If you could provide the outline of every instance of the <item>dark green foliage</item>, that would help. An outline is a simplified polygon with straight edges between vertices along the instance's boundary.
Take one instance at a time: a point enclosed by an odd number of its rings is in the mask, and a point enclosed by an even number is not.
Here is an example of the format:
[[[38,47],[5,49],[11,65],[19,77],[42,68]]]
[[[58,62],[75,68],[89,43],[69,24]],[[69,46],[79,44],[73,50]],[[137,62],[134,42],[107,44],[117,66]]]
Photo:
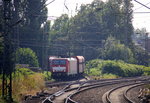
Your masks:
[[[3,45],[3,39],[4,38],[0,37],[0,57],[2,57]],[[0,62],[2,60],[1,58]]]
[[[144,68],[148,68],[140,65],[130,64],[129,64],[122,61],[116,61],[106,60],[102,60],[96,59],[98,60],[92,60],[88,62],[87,61],[86,68],[87,73],[91,74],[90,73],[89,71],[94,71],[92,70],[99,72],[99,75],[109,74],[113,74],[118,76],[121,77],[128,77],[139,76],[143,75],[144,71]]]
[[[143,72],[144,70],[144,75],[149,75],[150,77],[150,67],[148,67],[144,68]]]
[[[143,67],[142,66],[138,66],[133,64],[128,64],[124,62],[114,61],[106,61],[102,67],[102,73],[110,73],[123,77],[127,77],[140,76],[143,74],[143,70],[142,72]]]
[[[15,69],[14,78],[16,74],[17,75],[19,76],[20,75],[26,76],[27,75],[31,75],[35,73],[36,72],[34,72],[31,70],[27,68],[17,68]]]
[[[149,66],[150,64],[150,54],[142,48],[138,46],[134,46],[133,52],[134,50],[134,56],[136,60],[136,63],[140,65],[142,65]]]
[[[148,42],[145,42],[149,39],[148,38],[147,32],[145,28],[141,28],[143,29],[136,29],[134,35],[132,36],[133,38],[134,43],[135,41],[135,45],[133,45],[133,49],[135,60],[136,58],[136,63],[140,65],[142,65],[149,66],[150,64],[150,53],[149,55],[147,48],[148,50]],[[140,44],[142,46],[136,45],[140,43]]]
[[[80,9],[77,14],[73,17],[69,19],[67,15],[62,15],[61,17],[56,20],[52,28],[51,34],[53,39],[53,41],[55,41],[56,46],[53,46],[56,48],[52,48],[54,54],[63,54],[67,55],[69,53],[72,55],[81,55],[85,56],[86,60],[90,60],[93,59],[98,58],[99,52],[99,51],[103,46],[103,41],[105,40],[111,35],[121,42],[125,44],[126,45],[131,45],[131,35],[133,34],[132,19],[132,5],[130,1],[128,0],[125,1],[121,0],[110,0],[107,2],[100,1],[98,0],[94,0],[91,4],[83,5],[81,5]]]
[[[45,57],[44,53],[41,52],[46,50],[45,49],[46,45],[47,47],[48,41],[47,31],[44,31],[45,27],[44,29],[45,25],[47,25],[46,20],[47,22],[47,8],[45,6],[46,0],[14,0],[14,3],[15,11],[13,11],[13,21],[15,22],[21,19],[22,21],[15,27],[14,27],[16,31],[15,32],[14,34],[18,40],[18,34],[19,36],[19,47],[26,48],[32,48],[33,51],[36,52],[40,65],[41,67],[42,63],[43,59],[42,60],[43,55]],[[43,27],[42,26],[43,24]]]
[[[2,56],[3,46],[3,40],[2,36],[3,26],[3,20],[2,16],[3,14],[2,10],[2,6],[0,6],[0,74],[2,71],[1,72],[2,68],[1,70],[2,63],[2,59],[3,55]]]
[[[125,61],[129,63],[134,63],[135,60],[134,59],[133,54],[131,50],[132,49],[130,49],[126,46],[124,44],[120,44],[119,40],[117,40],[114,38],[110,36],[110,38],[109,36],[105,43],[103,49],[101,51],[101,55],[100,53],[101,57],[102,58],[108,60],[108,59],[111,60],[121,60]]]
[[[17,48],[16,55],[16,63],[23,64],[29,64],[30,66],[37,67],[39,66],[37,57],[35,53],[36,52],[34,52],[29,48],[19,48],[18,50]]]

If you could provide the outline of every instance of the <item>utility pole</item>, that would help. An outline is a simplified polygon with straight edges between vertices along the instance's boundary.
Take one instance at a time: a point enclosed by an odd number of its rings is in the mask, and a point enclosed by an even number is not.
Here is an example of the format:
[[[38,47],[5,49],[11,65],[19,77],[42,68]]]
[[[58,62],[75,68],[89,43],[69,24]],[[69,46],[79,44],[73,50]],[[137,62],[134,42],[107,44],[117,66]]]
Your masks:
[[[11,41],[10,28],[11,12],[11,0],[3,0],[3,11],[4,27],[3,35],[4,39],[4,43],[3,58],[3,64],[2,71],[3,75],[2,80],[2,97],[10,103],[12,102],[12,73],[13,69],[12,54],[12,45]]]
[[[148,61],[148,55],[147,57],[148,53],[148,33],[146,33],[145,36],[145,59]],[[147,63],[144,65],[148,66],[148,62]]]
[[[148,51],[148,33],[146,33],[145,36],[145,51]]]

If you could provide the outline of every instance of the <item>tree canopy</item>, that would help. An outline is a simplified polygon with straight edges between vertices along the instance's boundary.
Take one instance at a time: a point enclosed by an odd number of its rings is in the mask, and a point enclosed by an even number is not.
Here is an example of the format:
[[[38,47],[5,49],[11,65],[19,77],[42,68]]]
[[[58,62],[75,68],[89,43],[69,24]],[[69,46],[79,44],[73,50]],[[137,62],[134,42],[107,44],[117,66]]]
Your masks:
[[[47,34],[45,33],[48,31],[44,31],[45,28],[47,24],[47,10],[48,12],[46,5],[45,7],[46,3],[47,0],[14,0],[14,9],[12,17],[14,22],[21,20],[21,22],[14,27],[15,31],[14,32],[14,39],[19,42],[16,42],[17,49],[18,47],[27,48],[31,48],[37,54],[39,61],[40,65],[42,65],[42,64],[43,58],[42,60],[43,55],[42,51],[44,51],[48,43],[48,39],[44,39],[47,38]],[[43,49],[44,47],[44,50]]]
[[[104,46],[104,48],[102,50],[100,56],[101,54],[101,58],[108,60],[121,60],[125,61],[129,63],[133,63],[135,62],[133,54],[130,48],[126,47],[124,44],[120,44],[120,42],[114,38],[112,37],[108,37],[108,38],[105,43]]]
[[[81,55],[85,56],[86,60],[95,59],[93,58],[98,58],[100,48],[102,48],[104,42],[110,35],[114,37],[122,43],[126,45],[127,46],[132,44],[131,37],[133,33],[132,18],[132,4],[130,0],[125,0],[127,1],[121,0],[109,0],[106,2],[104,2],[100,0],[94,0],[91,4],[81,5],[80,9],[77,14],[73,17],[70,18],[65,14],[58,18],[54,23],[52,27],[51,36],[53,42],[51,42],[57,45],[53,46],[55,45],[51,46],[56,48],[51,48],[51,54],[55,55],[59,54],[68,55]]]
[[[38,60],[36,55],[34,51],[29,48],[20,48],[16,50],[16,63],[23,64],[29,64],[30,66],[37,67],[39,66]]]

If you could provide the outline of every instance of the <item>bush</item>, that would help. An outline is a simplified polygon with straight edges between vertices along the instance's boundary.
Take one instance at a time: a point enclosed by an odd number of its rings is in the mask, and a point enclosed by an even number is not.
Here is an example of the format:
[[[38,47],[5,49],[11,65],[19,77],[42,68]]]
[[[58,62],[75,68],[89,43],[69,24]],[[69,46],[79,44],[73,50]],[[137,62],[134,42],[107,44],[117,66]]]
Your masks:
[[[52,79],[51,76],[51,72],[45,71],[43,73],[45,80],[51,80]]]
[[[93,76],[98,75],[109,74],[116,75],[113,77],[117,76],[116,77],[120,76],[121,77],[128,77],[135,76],[139,76],[143,75],[145,66],[137,65],[133,64],[129,64],[122,61],[118,61],[114,60],[116,61],[108,60],[100,60],[96,59],[98,60],[94,60],[87,62],[86,67],[86,71],[90,71],[88,72],[86,72],[90,75],[95,75]]]
[[[29,48],[20,48],[16,50],[16,63],[23,64],[28,64],[33,67],[38,67],[39,65],[37,57],[35,53],[36,52],[32,52],[34,51]]]
[[[142,72],[143,67],[141,66],[136,65],[132,64],[128,64],[124,62],[116,61],[106,61],[105,65],[103,65],[102,69],[102,73],[110,73],[123,77],[140,76],[143,74],[143,70]]]
[[[106,60],[122,60],[129,63],[133,63],[135,62],[133,54],[130,48],[129,48],[123,44],[121,44],[119,40],[117,40],[111,36],[109,37],[108,37],[104,45],[104,47],[101,51],[100,57]]]
[[[118,76],[113,74],[104,74],[103,73],[102,78],[109,79],[113,79],[118,78]]]
[[[89,75],[96,76],[100,76],[101,74],[101,73],[98,69],[94,68],[93,68],[89,70],[91,71],[90,72]]]
[[[145,76],[150,75],[150,67],[145,67],[143,71],[144,71],[144,75],[147,75]]]

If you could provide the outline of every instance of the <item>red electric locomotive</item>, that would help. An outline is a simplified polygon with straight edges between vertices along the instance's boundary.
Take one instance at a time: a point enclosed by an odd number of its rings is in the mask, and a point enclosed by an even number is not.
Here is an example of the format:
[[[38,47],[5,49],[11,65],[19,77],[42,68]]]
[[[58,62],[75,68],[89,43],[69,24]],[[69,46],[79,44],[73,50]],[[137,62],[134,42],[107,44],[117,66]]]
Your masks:
[[[59,78],[69,76],[82,75],[84,71],[85,65],[85,60],[83,56],[79,56],[67,58],[60,58],[56,57],[52,56],[54,57],[49,57],[49,68],[52,74],[52,77],[55,78]]]

